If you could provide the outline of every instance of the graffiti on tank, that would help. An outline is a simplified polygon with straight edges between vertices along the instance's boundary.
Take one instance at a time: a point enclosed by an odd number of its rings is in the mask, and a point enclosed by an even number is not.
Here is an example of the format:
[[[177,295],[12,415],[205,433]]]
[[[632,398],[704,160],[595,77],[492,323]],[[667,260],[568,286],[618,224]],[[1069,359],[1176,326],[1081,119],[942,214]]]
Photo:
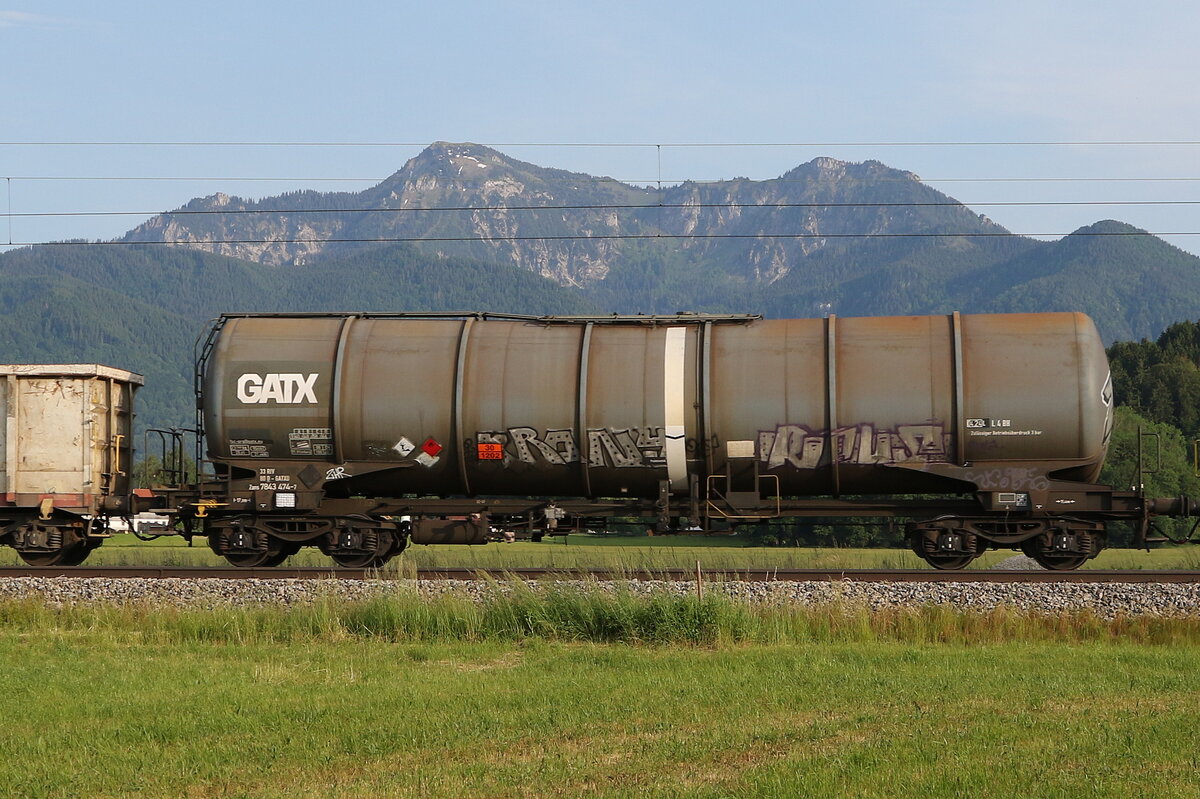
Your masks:
[[[663,429],[659,427],[640,427],[625,429],[603,428],[588,429],[588,456],[589,466],[599,468],[607,466],[618,468],[652,466],[660,466],[665,464],[663,453],[664,442]]]
[[[981,490],[1021,490],[1044,491],[1049,489],[1051,483],[1045,473],[1035,468],[1011,467],[971,470],[963,472],[963,479],[975,483]]]
[[[838,428],[832,431],[813,430],[801,425],[781,425],[771,430],[760,431],[758,437],[758,459],[768,470],[790,466],[800,469],[812,469],[834,460],[838,463],[869,465],[914,462],[935,463],[948,462],[953,448],[952,436],[941,422],[924,422],[919,424],[899,425],[892,429],[863,424]],[[827,443],[831,445],[834,458],[827,453]]]
[[[477,431],[475,440],[477,444],[500,444],[503,448],[502,464],[506,467],[519,463],[531,465],[539,464],[562,465],[577,463],[583,458],[574,429],[550,429],[542,433],[531,427],[514,427],[499,431]],[[665,465],[663,428],[657,427],[615,428],[587,428],[586,455],[589,467],[604,468],[655,467]]]

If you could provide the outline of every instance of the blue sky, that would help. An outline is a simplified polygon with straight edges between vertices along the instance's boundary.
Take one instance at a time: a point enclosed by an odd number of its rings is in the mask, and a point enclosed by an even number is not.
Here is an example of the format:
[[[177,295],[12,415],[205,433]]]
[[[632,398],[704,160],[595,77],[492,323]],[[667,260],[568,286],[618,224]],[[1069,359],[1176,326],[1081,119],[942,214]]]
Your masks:
[[[845,2],[456,2],[209,2],[199,3],[0,1],[0,68],[5,76],[0,114],[0,179],[0,212],[159,211],[217,191],[257,198],[299,188],[361,189],[385,177],[433,140],[478,141],[535,163],[635,181],[773,177],[817,156],[877,160],[915,173],[1017,233],[1061,234],[1100,219],[1117,218],[1157,232],[1200,233],[1200,205],[1099,205],[987,206],[1003,203],[1200,202],[1200,145],[984,145],[980,142],[1200,142],[1199,5],[1183,2]],[[14,242],[116,237],[144,216],[0,218],[0,245]],[[395,142],[394,146],[263,147],[50,145],[54,142],[282,142]],[[1190,252],[1200,252],[1200,235],[1167,237]],[[776,143],[819,146],[663,146],[653,144],[764,145]],[[917,146],[915,142],[969,142],[958,146]]]

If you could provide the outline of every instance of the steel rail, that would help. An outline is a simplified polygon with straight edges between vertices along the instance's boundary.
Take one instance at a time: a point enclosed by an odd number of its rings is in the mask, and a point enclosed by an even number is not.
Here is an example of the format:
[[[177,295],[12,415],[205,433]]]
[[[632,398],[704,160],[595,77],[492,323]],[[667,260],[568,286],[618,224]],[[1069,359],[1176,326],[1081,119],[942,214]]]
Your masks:
[[[562,580],[644,580],[687,581],[696,579],[695,569],[661,569],[639,570],[519,568],[495,569],[448,568],[410,570],[382,569],[351,569],[316,567],[279,567],[271,568],[130,566],[110,567],[10,567],[0,567],[0,578],[217,579],[369,580],[374,579],[471,580],[539,579]],[[968,569],[960,571],[875,569],[722,569],[701,569],[701,579],[715,581],[841,581],[864,582],[981,583],[1200,583],[1200,570],[1081,570],[1073,571]]]

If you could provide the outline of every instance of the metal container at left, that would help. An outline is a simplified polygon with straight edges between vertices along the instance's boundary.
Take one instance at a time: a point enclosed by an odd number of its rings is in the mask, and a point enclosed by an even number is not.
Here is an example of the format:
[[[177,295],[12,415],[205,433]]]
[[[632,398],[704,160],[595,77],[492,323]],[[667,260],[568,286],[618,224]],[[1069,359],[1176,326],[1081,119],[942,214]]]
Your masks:
[[[50,516],[54,510],[83,515],[122,513],[129,509],[118,506],[130,496],[133,444],[134,393],[145,382],[140,374],[97,364],[56,364],[52,365],[0,365],[0,411],[5,421],[0,430],[0,517],[15,517],[14,508],[37,508],[39,516]]]

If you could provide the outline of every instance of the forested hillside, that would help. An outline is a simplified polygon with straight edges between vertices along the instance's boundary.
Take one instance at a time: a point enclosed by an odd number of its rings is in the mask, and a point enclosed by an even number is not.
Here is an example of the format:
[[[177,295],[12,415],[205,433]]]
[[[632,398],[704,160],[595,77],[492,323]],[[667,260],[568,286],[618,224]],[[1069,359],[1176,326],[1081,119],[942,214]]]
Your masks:
[[[1177,428],[1190,440],[1200,439],[1200,322],[1187,321],[1171,325],[1154,340],[1119,342],[1111,346],[1108,351],[1113,377],[1115,397],[1118,404],[1126,406],[1150,420],[1169,424]]]
[[[596,311],[585,298],[548,280],[515,267],[424,256],[405,245],[396,245],[338,260],[283,270],[192,250],[149,245],[48,245],[0,254],[0,307],[5,321],[0,326],[0,349],[7,363],[95,361],[136,371],[146,377],[139,422],[144,426],[191,426],[195,408],[191,397],[194,345],[209,320],[225,312],[483,310],[536,314],[582,314]]]

